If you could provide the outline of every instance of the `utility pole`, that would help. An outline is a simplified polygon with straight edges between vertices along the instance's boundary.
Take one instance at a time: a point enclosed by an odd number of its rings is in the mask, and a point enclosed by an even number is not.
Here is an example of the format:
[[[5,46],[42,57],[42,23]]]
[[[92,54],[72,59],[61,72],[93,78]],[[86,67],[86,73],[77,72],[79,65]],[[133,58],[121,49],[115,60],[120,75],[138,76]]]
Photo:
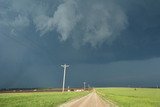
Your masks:
[[[64,68],[64,70],[63,81],[62,92],[64,92],[65,84],[66,71],[67,67],[69,67],[69,65],[65,64],[60,66]]]
[[[86,83],[87,82],[83,82],[84,86],[84,91],[85,89],[86,85],[85,87]]]

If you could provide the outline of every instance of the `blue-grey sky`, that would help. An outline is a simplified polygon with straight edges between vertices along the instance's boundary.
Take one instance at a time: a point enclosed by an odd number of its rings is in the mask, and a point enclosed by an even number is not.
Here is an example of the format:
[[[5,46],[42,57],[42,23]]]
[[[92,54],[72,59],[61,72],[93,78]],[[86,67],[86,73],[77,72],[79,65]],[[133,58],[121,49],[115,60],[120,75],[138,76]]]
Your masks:
[[[60,65],[66,63],[70,65],[69,69],[67,69],[66,86],[75,87],[82,87],[85,80],[90,86],[139,86],[137,87],[146,86],[153,86],[160,85],[160,31],[160,0],[128,0],[52,0],[0,0],[0,88],[22,88],[45,87],[61,87],[62,83],[63,69]]]

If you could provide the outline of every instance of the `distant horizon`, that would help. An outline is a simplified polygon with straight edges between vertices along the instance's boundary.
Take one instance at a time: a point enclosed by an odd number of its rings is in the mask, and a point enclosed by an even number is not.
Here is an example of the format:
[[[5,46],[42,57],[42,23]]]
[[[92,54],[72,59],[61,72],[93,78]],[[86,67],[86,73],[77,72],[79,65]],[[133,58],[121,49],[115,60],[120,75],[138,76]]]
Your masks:
[[[96,86],[94,87],[86,87],[87,88],[160,88],[160,86],[156,87],[158,86]],[[62,89],[62,87],[26,87],[28,88],[23,87],[15,88],[17,87],[13,88],[0,88],[0,90],[4,89],[9,90],[7,89],[11,90],[18,89],[23,89],[25,90],[30,89],[28,90],[33,89]],[[84,87],[69,87],[69,88],[82,88],[83,90]],[[64,88],[67,89],[68,89],[68,87],[66,87]]]

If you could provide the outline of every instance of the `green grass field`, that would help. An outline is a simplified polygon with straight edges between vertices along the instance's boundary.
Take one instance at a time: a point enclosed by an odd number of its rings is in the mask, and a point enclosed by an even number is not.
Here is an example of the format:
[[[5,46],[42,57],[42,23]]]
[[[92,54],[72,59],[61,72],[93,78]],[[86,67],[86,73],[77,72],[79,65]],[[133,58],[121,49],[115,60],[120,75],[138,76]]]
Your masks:
[[[108,99],[114,102],[120,107],[160,107],[160,89],[156,89],[142,88],[137,88],[136,90],[133,88],[97,88],[97,93],[101,95],[104,99]]]
[[[34,93],[6,93],[0,94],[0,107],[56,107],[61,104],[75,98],[83,96],[89,93],[87,92],[68,92],[64,93],[58,92],[38,92]]]

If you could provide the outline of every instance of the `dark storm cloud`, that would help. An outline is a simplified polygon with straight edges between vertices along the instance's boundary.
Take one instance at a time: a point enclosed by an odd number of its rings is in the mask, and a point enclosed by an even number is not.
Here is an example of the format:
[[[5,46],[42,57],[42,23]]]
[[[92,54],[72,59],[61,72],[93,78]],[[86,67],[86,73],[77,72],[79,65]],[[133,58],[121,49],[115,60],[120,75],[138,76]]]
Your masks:
[[[160,66],[159,68],[160,59],[158,58],[154,58],[149,60],[135,61],[121,61],[115,62],[108,64],[81,64],[73,65],[72,69],[68,71],[67,79],[68,83],[69,84],[73,84],[71,85],[76,86],[80,85],[83,86],[82,82],[86,81],[87,83],[88,84],[93,87],[96,86],[102,87],[107,86],[122,86],[126,87],[130,86],[135,87],[133,86],[140,87],[145,87],[150,86],[155,87],[158,85],[160,85],[159,80],[160,82],[159,75],[160,75],[159,72]],[[73,83],[72,80],[75,80]]]
[[[77,79],[73,76],[78,74],[81,70],[89,74],[92,72],[91,66],[95,66],[98,68],[105,68],[108,63],[113,63],[113,67],[115,65],[115,70],[121,69],[122,74],[126,72],[126,75],[130,75],[129,71],[125,69],[116,67],[117,61],[125,61],[127,62],[119,65],[123,66],[128,63],[132,65],[132,60],[143,60],[152,63],[152,60],[147,60],[153,58],[159,62],[160,50],[159,52],[160,44],[160,11],[160,1],[142,0],[138,1],[132,0],[89,0],[0,0],[0,74],[0,87],[43,87],[58,86],[61,81],[60,76],[62,73],[59,64],[66,63],[73,64],[73,68],[76,74],[71,74],[71,79]],[[107,71],[100,69],[104,75],[108,74],[114,77],[116,75],[112,75],[112,69],[109,67]],[[149,74],[143,76],[146,78],[152,73],[143,68],[142,75],[145,71]],[[94,77],[98,81],[98,77],[95,76],[97,72],[93,71],[93,78],[88,79],[91,81]],[[105,79],[96,83],[100,84],[104,85],[107,80]],[[122,81],[122,83],[128,79],[123,77],[118,79]],[[149,65],[150,64],[142,65],[142,68]],[[141,70],[141,68],[136,70],[137,72]],[[153,72],[159,75],[157,71]],[[153,68],[152,64],[149,68]],[[80,69],[80,65],[84,69]],[[80,77],[76,82],[80,81]],[[99,76],[105,77],[99,74]],[[85,75],[81,75],[82,78]],[[138,78],[140,82],[140,78]]]
[[[35,48],[39,47],[44,48],[48,48],[49,50],[42,49],[42,51],[47,51],[49,57],[52,53],[54,55],[56,62],[70,62],[70,63],[78,61],[82,61],[84,62],[88,60],[87,57],[89,55],[84,53],[90,53],[86,48],[78,50],[75,50],[71,47],[71,43],[76,48],[82,45],[85,47],[88,43],[89,44],[94,47],[98,46],[97,45],[101,46],[105,42],[109,42],[113,41],[116,36],[118,36],[121,30],[125,29],[127,22],[127,18],[120,6],[112,1],[105,1],[101,0],[100,2],[89,0],[87,2],[76,0],[66,0],[58,2],[59,1],[54,1],[54,3],[48,0],[49,1],[15,0],[11,1],[0,1],[4,4],[1,10],[1,21],[2,32],[4,32],[7,37],[15,39],[22,43],[26,45],[30,44],[34,45]],[[50,43],[51,45],[46,44],[45,38],[52,38],[48,36],[54,36],[53,40],[49,42],[56,42],[56,43]],[[56,44],[61,44],[61,43],[57,43],[57,38],[61,38],[62,44],[66,46],[60,47]],[[64,57],[63,52],[67,52]],[[75,51],[65,51],[67,50],[73,50]],[[29,4],[30,8],[27,8]],[[46,47],[42,45],[48,46]],[[56,47],[52,46],[56,45]],[[55,52],[54,50],[58,50]],[[35,49],[38,50],[40,49]]]

